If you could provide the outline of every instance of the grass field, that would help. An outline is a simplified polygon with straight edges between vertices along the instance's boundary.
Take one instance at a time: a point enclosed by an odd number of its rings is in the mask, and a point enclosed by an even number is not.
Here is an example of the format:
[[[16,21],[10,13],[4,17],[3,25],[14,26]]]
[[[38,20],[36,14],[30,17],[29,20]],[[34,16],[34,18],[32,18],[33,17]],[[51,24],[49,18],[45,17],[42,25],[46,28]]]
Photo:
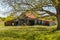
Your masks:
[[[53,32],[53,30],[55,30],[56,29],[56,26],[41,26],[41,25],[35,25],[35,26],[3,26],[3,24],[0,24],[1,27],[0,27],[0,40],[60,40],[60,31],[55,31]],[[2,26],[3,26],[3,27]]]

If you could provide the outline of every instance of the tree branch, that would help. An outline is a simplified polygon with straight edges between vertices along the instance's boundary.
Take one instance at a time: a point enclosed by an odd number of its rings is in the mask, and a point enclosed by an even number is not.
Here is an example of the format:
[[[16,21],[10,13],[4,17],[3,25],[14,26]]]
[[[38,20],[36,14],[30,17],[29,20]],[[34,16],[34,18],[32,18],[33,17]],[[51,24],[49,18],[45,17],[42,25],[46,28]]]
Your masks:
[[[46,10],[42,10],[44,11],[52,16],[56,16],[56,14]]]
[[[18,3],[20,4],[24,4],[32,6],[34,8],[30,8],[29,10],[23,10],[27,12],[28,11],[36,11],[43,7],[45,5],[49,5],[45,2],[44,2],[40,4],[39,4],[34,7],[30,4],[26,3]],[[44,10],[46,12],[51,15],[57,16],[53,13],[45,10]],[[16,10],[15,6],[11,5],[11,1],[9,1],[9,5],[13,6],[14,10]],[[17,12],[20,11],[19,9]]]

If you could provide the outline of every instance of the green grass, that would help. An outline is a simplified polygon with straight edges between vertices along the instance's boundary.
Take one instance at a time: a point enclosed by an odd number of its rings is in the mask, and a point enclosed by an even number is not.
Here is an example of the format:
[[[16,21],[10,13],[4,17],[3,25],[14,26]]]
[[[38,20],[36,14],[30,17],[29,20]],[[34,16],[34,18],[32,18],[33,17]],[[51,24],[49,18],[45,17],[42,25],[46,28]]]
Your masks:
[[[4,27],[4,22],[0,22],[0,27]]]
[[[2,28],[1,26],[0,31],[0,40],[60,40],[60,31],[56,31],[54,32],[52,31],[56,29],[56,26],[50,26],[52,27],[48,26],[41,26],[35,25],[37,26],[19,26],[13,27],[15,26],[11,27],[13,26],[7,26]]]

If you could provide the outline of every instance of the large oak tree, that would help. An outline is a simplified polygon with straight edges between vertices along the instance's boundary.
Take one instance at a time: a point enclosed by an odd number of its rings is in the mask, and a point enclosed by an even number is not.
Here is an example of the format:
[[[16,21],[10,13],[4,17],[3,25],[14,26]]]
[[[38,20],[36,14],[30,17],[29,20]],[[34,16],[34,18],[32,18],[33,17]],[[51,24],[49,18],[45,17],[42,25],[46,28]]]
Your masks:
[[[53,7],[54,6],[57,12],[56,13],[56,14],[49,11],[45,10],[44,11],[53,16],[56,16],[58,23],[57,29],[60,29],[60,0],[6,0],[8,1],[4,0],[3,2],[8,2],[9,5],[13,7],[14,11],[13,12],[15,13],[20,11],[25,11],[25,12],[29,10],[31,11],[35,11],[41,9],[42,9],[42,7],[47,6],[49,6],[47,5],[51,3]],[[28,6],[26,10],[24,7],[21,9],[21,4],[23,4],[27,6]],[[22,10],[22,9],[23,9],[24,10]]]
[[[60,0],[52,0],[52,1],[55,6],[57,13],[56,15],[58,23],[57,29],[60,29]]]

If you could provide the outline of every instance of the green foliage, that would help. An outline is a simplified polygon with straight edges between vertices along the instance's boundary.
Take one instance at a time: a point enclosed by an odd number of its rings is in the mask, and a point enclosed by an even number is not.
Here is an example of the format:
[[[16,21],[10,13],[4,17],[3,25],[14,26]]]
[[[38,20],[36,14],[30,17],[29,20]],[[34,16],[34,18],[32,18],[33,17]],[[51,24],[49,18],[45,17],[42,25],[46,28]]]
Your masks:
[[[14,19],[14,14],[12,13],[4,19],[6,20],[4,21],[9,21]]]
[[[51,16],[49,17],[45,17],[45,20],[50,20],[55,21],[56,19],[56,17],[55,16]]]
[[[8,16],[9,17],[6,17],[5,21],[9,21],[13,19],[12,18]]]
[[[3,21],[6,19],[1,17],[0,16],[0,20]]]

